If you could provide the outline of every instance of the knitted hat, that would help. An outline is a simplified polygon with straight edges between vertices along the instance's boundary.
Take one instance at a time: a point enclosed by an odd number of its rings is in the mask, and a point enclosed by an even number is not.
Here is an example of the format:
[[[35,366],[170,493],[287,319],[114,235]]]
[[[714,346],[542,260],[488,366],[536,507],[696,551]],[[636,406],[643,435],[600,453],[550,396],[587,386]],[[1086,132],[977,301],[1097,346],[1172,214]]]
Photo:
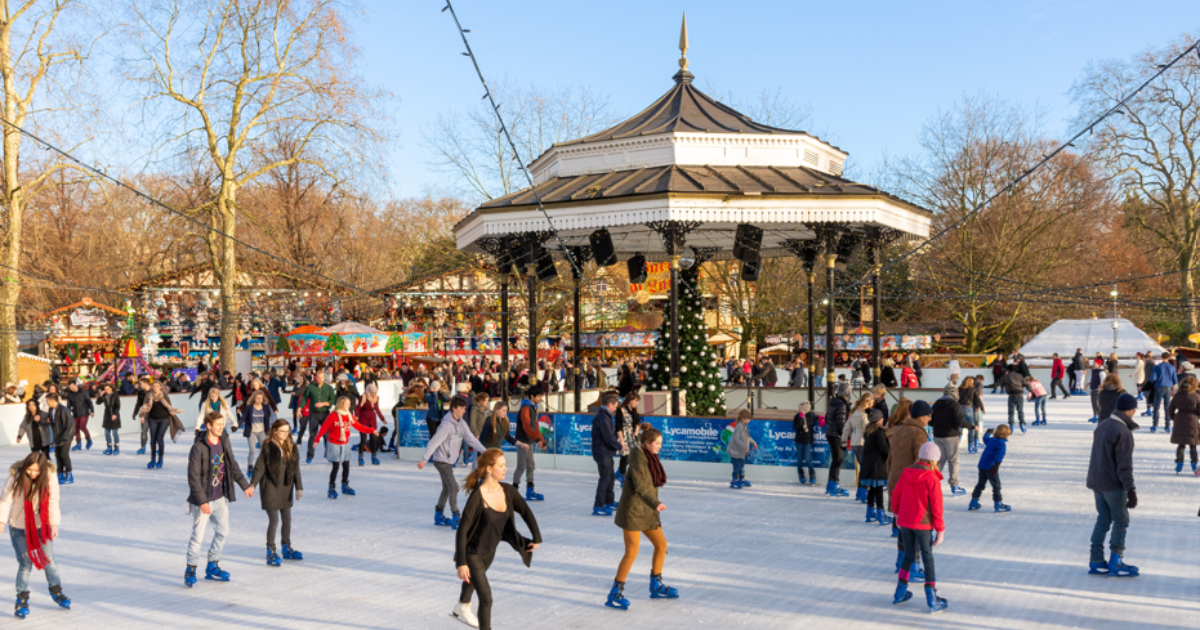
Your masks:
[[[917,400],[911,406],[909,415],[914,418],[933,415],[930,405],[925,401],[921,400]]]
[[[1137,399],[1133,396],[1127,393],[1121,395],[1118,399],[1116,405],[1116,411],[1130,411],[1138,409]]]
[[[937,461],[941,458],[941,451],[935,442],[931,441],[926,441],[920,448],[918,458],[922,460]]]

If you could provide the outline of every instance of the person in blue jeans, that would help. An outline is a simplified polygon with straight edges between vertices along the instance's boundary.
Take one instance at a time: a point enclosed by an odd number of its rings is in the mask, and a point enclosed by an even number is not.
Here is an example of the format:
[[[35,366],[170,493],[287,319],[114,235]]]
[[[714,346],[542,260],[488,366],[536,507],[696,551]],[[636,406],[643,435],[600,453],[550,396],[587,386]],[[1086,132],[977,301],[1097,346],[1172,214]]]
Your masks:
[[[745,481],[744,469],[745,465],[745,460],[751,449],[757,448],[757,443],[750,437],[748,424],[751,419],[751,414],[749,410],[742,410],[738,415],[734,430],[727,445],[726,449],[730,457],[733,469],[730,487],[736,489],[752,486],[750,482]]]
[[[800,484],[816,485],[815,472],[813,458],[813,446],[815,439],[815,430],[817,418],[809,401],[804,401],[799,404],[798,411],[793,420],[793,426],[795,434],[794,439],[797,456],[797,464]],[[805,474],[806,467],[808,472],[807,480]]]
[[[34,568],[44,569],[52,598],[62,607],[69,609],[71,601],[62,593],[61,580],[53,556],[53,542],[58,536],[61,519],[59,504],[59,484],[49,480],[55,468],[41,451],[35,451],[13,465],[0,498],[0,530],[7,524],[18,563],[16,582],[17,597],[15,615],[23,620],[29,613],[29,578]],[[33,515],[25,513],[28,508],[33,508]],[[34,531],[29,531],[31,523]]]
[[[1150,380],[1154,388],[1153,419],[1151,433],[1156,432],[1159,419],[1159,411],[1161,406],[1163,413],[1165,430],[1169,432],[1171,420],[1169,405],[1175,387],[1178,383],[1177,369],[1169,360],[1172,356],[1170,352],[1165,352],[1161,356],[1162,360],[1153,369]]]
[[[1000,379],[999,384],[1005,391],[1008,396],[1008,424],[1011,430],[1014,425],[1014,413],[1019,421],[1021,431],[1025,432],[1025,424],[1023,407],[1025,398],[1026,385],[1022,374],[1016,370],[1015,365],[1010,364],[1005,375]]]
[[[1094,431],[1086,485],[1093,491],[1098,515],[1091,538],[1089,574],[1113,577],[1137,577],[1138,567],[1124,564],[1123,557],[1129,520],[1129,510],[1137,506],[1137,498],[1133,473],[1133,456],[1134,442],[1132,431],[1139,427],[1131,418],[1137,407],[1137,400],[1132,395],[1124,394],[1117,400],[1116,409],[1110,417],[1100,421]],[[1104,557],[1104,543],[1111,527],[1109,543],[1111,555],[1107,562]]]

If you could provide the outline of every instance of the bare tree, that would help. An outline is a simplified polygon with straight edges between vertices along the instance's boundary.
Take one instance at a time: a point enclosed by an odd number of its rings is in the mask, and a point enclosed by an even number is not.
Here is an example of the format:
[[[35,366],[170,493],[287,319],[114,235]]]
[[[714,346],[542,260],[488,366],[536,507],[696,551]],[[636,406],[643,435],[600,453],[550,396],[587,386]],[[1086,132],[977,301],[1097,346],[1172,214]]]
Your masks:
[[[385,137],[373,124],[382,118],[372,110],[382,95],[371,91],[354,71],[357,57],[341,3],[335,0],[162,0],[154,3],[132,2],[130,36],[139,51],[128,76],[145,87],[144,100],[150,114],[166,121],[161,131],[164,143],[184,158],[202,159],[212,177],[212,197],[187,211],[213,228],[199,232],[221,286],[221,364],[232,365],[237,328],[238,300],[237,292],[239,191],[270,172],[297,163],[311,164],[338,179],[355,168],[366,169],[370,149]],[[265,159],[272,135],[282,133],[296,140],[290,152]]]
[[[1194,54],[1188,54],[1129,101],[1128,105],[1096,126],[1090,144],[1131,203],[1124,204],[1130,225],[1153,238],[1169,258],[1171,267],[1178,272],[1179,294],[1190,332],[1200,330],[1196,303],[1195,270],[1200,259],[1200,63]],[[1166,47],[1149,49],[1128,60],[1112,60],[1091,64],[1073,90],[1073,98],[1081,105],[1080,120],[1088,120],[1109,109],[1169,61],[1192,49],[1197,38],[1187,34]]]

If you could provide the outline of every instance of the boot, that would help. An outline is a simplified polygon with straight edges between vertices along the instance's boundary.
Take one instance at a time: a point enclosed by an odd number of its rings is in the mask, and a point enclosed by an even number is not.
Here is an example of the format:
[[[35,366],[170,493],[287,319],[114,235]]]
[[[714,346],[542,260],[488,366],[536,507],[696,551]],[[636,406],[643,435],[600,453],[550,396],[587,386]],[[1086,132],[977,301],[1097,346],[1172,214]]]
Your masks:
[[[800,485],[807,485],[807,482],[806,477],[804,471],[799,471],[799,481]]]
[[[623,610],[628,610],[630,604],[629,600],[625,598],[623,594],[624,582],[614,581],[607,598],[606,606]]]
[[[274,545],[268,545],[266,553],[266,563],[270,566],[278,567],[282,565],[282,560],[278,554]]]
[[[534,488],[533,484],[528,484],[525,497],[526,501],[540,501],[544,500],[544,496],[540,494],[534,492]]]
[[[738,480],[738,484],[742,487],[752,487],[752,485],[749,481],[745,480],[744,476],[739,476]]]
[[[86,449],[89,451],[93,444],[93,442],[92,438],[88,437],[86,442]]]
[[[335,488],[335,484],[330,484],[327,494],[328,498],[333,499],[338,499],[338,494]]]
[[[230,581],[230,574],[220,568],[217,561],[209,561],[206,568],[205,579],[216,581]]]
[[[1184,464],[1182,460],[1181,461],[1177,461],[1175,465],[1175,471],[1177,474],[1181,473]]]
[[[866,491],[865,493],[866,488],[862,486],[858,486],[856,489],[856,496],[855,500],[858,502],[865,502],[866,498]]]
[[[951,494],[953,497],[966,496],[966,491],[961,487],[951,487]]]
[[[896,559],[894,573],[898,573],[900,570],[902,561],[904,557],[904,552],[901,548],[898,552],[897,561]]]
[[[844,489],[839,486],[838,482],[830,482],[829,488],[826,493],[834,497],[845,497],[849,495],[848,491]]]
[[[912,598],[912,593],[908,591],[908,586],[906,582],[902,581],[898,581],[893,600],[893,605],[895,605],[906,602]]]
[[[445,517],[441,509],[435,509],[435,526],[451,526],[451,521]]]
[[[361,451],[359,454],[358,460],[358,464],[360,467],[365,465],[363,453]]]
[[[935,587],[926,586],[925,589],[926,600],[931,614],[939,613],[945,610],[948,606],[947,600],[938,596]]]
[[[671,599],[680,597],[676,588],[665,586],[662,582],[661,574],[652,574],[650,580],[650,597],[653,599],[664,598]]]
[[[146,451],[146,449],[145,445],[142,445],[136,453],[138,455],[144,455]]]
[[[1000,502],[994,502],[994,512],[1011,512],[1011,507]]]
[[[29,613],[29,606],[28,602],[29,598],[29,591],[22,591],[17,594],[15,606],[15,616],[20,619],[26,618]]]
[[[297,560],[295,561],[303,560],[303,554],[293,548],[290,543],[283,543],[281,557],[286,560]]]
[[[1123,556],[1119,553],[1113,552],[1107,565],[1109,577],[1138,577],[1139,571],[1136,566],[1127,565],[1123,563]]]
[[[73,485],[75,482],[73,476],[73,471],[68,471],[70,472],[65,473],[66,485]]]
[[[342,494],[352,496],[356,495],[356,492],[351,488],[350,488],[346,482],[342,482]]]
[[[980,503],[978,498],[972,498],[969,504],[968,509],[970,511],[978,510],[982,507]]]
[[[120,453],[120,449],[119,444],[115,444],[113,450],[112,455],[119,455]]]
[[[69,610],[71,605],[71,601],[62,591],[61,585],[56,586],[50,586],[49,591],[54,601],[62,608]]]
[[[736,475],[731,478],[730,487],[732,489],[741,489],[742,486],[739,484],[738,479]]]
[[[112,454],[113,448],[111,443],[108,443],[106,448],[103,452],[102,454],[107,456]]]
[[[883,509],[876,509],[877,520],[878,520],[880,526],[886,526],[892,524],[892,519],[886,515]]]
[[[371,461],[372,465],[380,465],[380,461],[377,457],[375,453],[371,453]]]
[[[460,522],[461,516],[459,512],[452,512],[452,516],[450,519],[450,525],[452,530],[457,530]]]
[[[1108,576],[1108,562],[1102,559],[1101,561],[1091,561],[1089,564],[1089,575],[1097,575]]]
[[[592,516],[612,516],[613,514],[611,510],[608,506],[597,506],[593,508]],[[731,484],[731,487],[737,487],[735,486]]]
[[[479,627],[478,619],[472,610],[470,603],[460,603],[457,603],[451,614],[455,618],[461,621],[470,627],[477,628]]]

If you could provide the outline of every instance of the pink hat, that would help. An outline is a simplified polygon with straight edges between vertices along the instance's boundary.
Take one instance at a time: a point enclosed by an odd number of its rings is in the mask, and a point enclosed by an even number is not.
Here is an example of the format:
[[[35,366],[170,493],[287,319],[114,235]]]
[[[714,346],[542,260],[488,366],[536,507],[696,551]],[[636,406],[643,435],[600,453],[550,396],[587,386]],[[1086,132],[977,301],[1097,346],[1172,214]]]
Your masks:
[[[941,458],[941,451],[935,442],[931,441],[926,441],[920,448],[918,458],[922,460],[937,461]]]

